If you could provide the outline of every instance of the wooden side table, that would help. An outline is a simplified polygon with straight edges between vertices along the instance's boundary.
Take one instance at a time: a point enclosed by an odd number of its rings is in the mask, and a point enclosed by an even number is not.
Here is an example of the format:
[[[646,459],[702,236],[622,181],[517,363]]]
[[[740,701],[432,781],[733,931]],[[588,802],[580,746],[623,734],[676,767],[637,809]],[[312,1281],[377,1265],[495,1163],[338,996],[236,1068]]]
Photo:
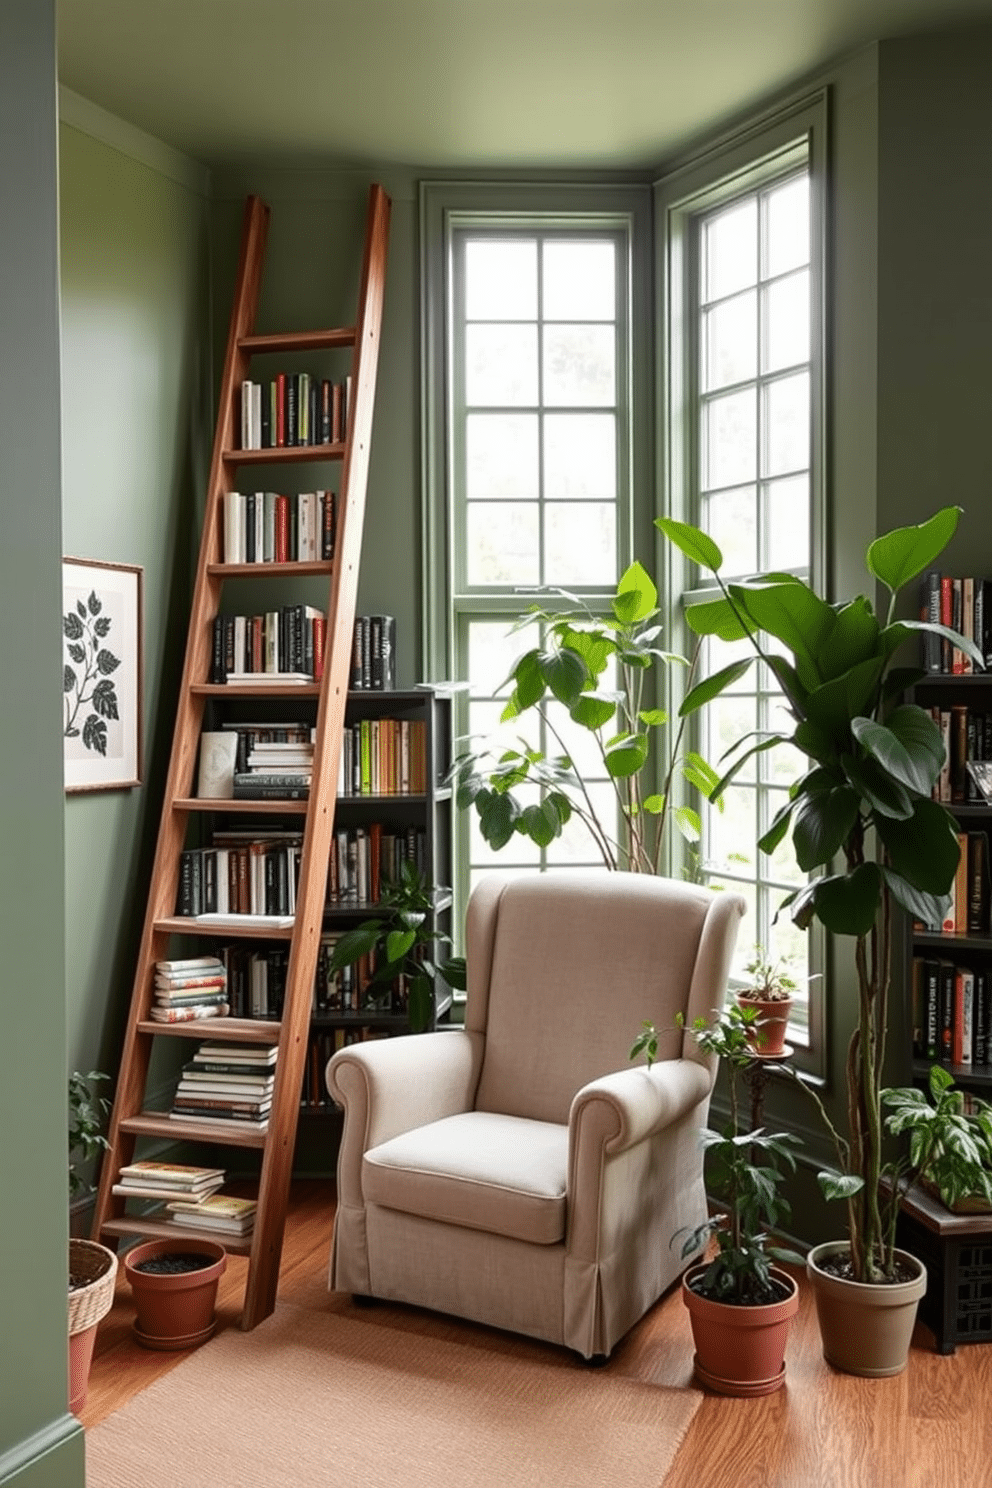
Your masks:
[[[957,1343],[992,1342],[992,1214],[954,1214],[915,1185],[904,1198],[897,1228],[897,1243],[925,1264],[928,1274],[927,1290],[919,1310],[920,1319],[934,1332],[938,1354],[953,1354]]]

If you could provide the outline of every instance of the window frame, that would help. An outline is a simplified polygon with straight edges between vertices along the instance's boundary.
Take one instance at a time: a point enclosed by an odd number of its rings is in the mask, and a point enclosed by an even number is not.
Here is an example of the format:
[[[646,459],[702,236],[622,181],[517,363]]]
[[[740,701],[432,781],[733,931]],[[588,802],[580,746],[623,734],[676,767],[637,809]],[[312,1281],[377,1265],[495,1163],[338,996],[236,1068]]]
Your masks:
[[[698,324],[699,304],[696,255],[696,224],[702,215],[787,173],[802,160],[808,165],[811,209],[811,303],[810,581],[817,593],[828,595],[825,495],[827,487],[826,316],[827,235],[826,230],[828,95],[826,88],[797,99],[719,141],[655,182],[655,211],[658,236],[656,255],[656,295],[660,312],[656,354],[660,388],[657,484],[665,513],[683,521],[699,522]],[[827,938],[817,922],[809,930],[808,1044],[796,1043],[796,1065],[821,1079],[826,1069],[825,985]],[[669,597],[673,624],[680,628],[673,642],[684,650],[693,642],[684,618],[685,604],[718,593],[672,546],[659,539],[656,569]]]

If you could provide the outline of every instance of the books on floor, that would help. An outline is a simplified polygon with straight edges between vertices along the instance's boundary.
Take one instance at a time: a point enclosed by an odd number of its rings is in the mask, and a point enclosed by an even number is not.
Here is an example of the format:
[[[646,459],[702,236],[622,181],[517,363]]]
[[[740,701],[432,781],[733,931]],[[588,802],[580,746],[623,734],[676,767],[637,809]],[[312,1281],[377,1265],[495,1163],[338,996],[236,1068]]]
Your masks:
[[[224,1016],[229,1013],[226,966],[216,955],[156,962],[153,989],[153,1004],[149,1014],[154,1021],[173,1022]]]
[[[205,1199],[200,1205],[183,1200],[176,1200],[165,1205],[171,1222],[181,1226],[206,1229],[243,1236],[251,1233],[254,1226],[258,1201],[218,1194]]]
[[[202,1167],[151,1160],[145,1160],[123,1166],[120,1170],[118,1182],[113,1185],[112,1191],[115,1195],[147,1199],[180,1200],[197,1207],[223,1186],[225,1174],[223,1169]]]

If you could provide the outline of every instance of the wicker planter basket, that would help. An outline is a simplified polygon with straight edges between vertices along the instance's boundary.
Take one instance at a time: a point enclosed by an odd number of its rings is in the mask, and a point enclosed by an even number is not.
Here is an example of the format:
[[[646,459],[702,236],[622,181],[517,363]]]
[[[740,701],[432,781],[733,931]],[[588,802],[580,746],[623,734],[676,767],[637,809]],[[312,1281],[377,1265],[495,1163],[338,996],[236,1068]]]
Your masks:
[[[110,1310],[113,1300],[118,1261],[116,1255],[106,1247],[95,1242],[73,1238],[70,1242],[70,1271],[73,1276],[84,1278],[84,1284],[69,1292],[69,1332],[71,1336],[97,1323]]]

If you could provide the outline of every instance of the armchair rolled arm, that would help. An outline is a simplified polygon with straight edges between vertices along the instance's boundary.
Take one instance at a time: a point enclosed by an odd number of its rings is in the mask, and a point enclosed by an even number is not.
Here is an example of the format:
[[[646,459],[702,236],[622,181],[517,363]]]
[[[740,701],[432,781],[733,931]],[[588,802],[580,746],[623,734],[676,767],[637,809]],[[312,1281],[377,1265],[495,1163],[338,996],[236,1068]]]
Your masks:
[[[608,1155],[616,1155],[664,1128],[691,1110],[711,1093],[714,1073],[710,1067],[690,1060],[675,1059],[658,1062],[651,1066],[626,1069],[599,1078],[583,1087],[573,1099],[569,1120],[571,1149],[581,1140],[584,1146],[591,1139],[598,1141]]]

